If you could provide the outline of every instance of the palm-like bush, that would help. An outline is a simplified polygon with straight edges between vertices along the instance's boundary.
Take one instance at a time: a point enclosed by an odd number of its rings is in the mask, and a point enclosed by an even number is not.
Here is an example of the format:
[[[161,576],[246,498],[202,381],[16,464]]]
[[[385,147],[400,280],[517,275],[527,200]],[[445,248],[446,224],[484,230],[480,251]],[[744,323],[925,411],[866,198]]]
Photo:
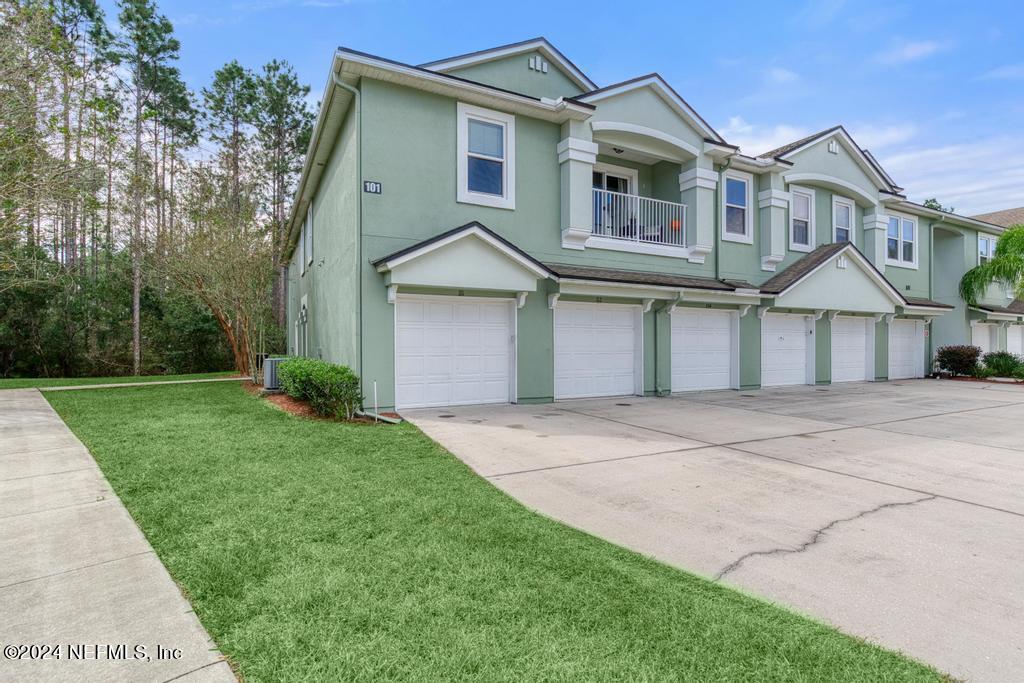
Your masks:
[[[970,304],[975,305],[979,299],[983,297],[988,287],[995,283],[1011,284],[1018,292],[1024,282],[1024,225],[1016,225],[1009,228],[999,237],[993,258],[988,261],[973,268],[964,275],[960,283],[960,291],[962,298]]]

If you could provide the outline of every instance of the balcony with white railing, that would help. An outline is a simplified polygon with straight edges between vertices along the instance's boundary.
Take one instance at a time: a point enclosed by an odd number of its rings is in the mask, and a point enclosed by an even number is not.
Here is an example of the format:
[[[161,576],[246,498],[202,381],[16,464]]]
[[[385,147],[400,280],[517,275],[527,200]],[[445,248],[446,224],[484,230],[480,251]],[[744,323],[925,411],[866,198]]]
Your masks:
[[[631,243],[638,245],[656,245],[681,248],[685,247],[686,205],[657,199],[595,188],[593,192],[593,216],[592,237],[619,241],[625,245]]]

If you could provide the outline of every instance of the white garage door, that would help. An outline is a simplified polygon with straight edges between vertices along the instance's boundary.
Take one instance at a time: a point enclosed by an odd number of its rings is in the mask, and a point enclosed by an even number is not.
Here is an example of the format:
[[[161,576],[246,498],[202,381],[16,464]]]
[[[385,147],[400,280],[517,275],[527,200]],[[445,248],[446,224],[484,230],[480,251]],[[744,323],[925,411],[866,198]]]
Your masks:
[[[868,318],[858,317],[836,317],[831,324],[831,379],[832,383],[858,381],[865,381],[867,377],[868,340],[867,325]]]
[[[1008,348],[1009,352],[1019,356],[1024,356],[1024,327],[1017,325],[1011,325],[1007,328]]]
[[[983,355],[995,349],[994,338],[996,329],[994,325],[984,324],[978,324],[972,327],[972,345],[979,347]]]
[[[555,382],[554,390],[556,399],[630,395],[638,393],[639,351],[639,332],[640,306],[559,302],[555,310],[554,327],[554,360]]]
[[[762,321],[762,386],[775,386],[808,384],[808,347],[809,339],[807,317],[800,315],[768,313]]]
[[[510,300],[486,300],[451,297],[424,298],[399,296],[396,305],[396,407],[403,408],[509,402],[512,359],[512,318],[515,310]]]
[[[671,391],[682,391],[728,389],[733,386],[732,375],[734,313],[726,310],[678,308],[673,311],[671,321]]]
[[[889,334],[888,353],[889,357],[888,376],[890,380],[924,377],[924,352],[923,331],[924,323],[920,321],[894,319],[889,326]]]

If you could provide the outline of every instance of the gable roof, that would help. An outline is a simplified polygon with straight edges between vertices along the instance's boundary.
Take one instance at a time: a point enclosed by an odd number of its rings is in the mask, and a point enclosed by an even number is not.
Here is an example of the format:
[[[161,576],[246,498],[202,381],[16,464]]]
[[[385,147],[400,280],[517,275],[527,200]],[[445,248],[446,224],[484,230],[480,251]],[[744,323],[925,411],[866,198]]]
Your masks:
[[[1010,227],[1014,225],[1024,225],[1024,207],[1017,207],[973,216],[974,219],[1006,227]]]
[[[687,102],[670,86],[660,74],[653,72],[648,74],[607,86],[589,91],[569,99],[574,101],[588,104],[626,92],[643,88],[650,88],[664,100],[695,128],[700,131],[707,141],[715,143],[728,145],[719,133]]]
[[[840,124],[758,155],[759,158],[768,158],[778,160],[785,160],[792,155],[818,142],[833,136],[838,136],[843,141],[844,145],[854,152],[856,159],[869,176],[872,176],[878,185],[894,194],[899,195],[903,188],[898,186],[869,152],[858,145],[846,129]]]
[[[537,37],[527,40],[468,53],[418,65],[422,68],[440,72],[451,70],[492,61],[506,57],[538,50],[548,60],[555,63],[582,91],[594,90],[598,86],[578,67],[544,37]]]
[[[477,221],[472,221],[399,250],[370,262],[380,272],[385,272],[403,263],[470,235],[475,235],[493,247],[532,272],[538,277],[549,277],[553,274],[548,268],[521,249]]]
[[[781,296],[818,270],[832,258],[844,252],[848,252],[890,297],[902,305],[908,304],[907,300],[864,255],[852,242],[838,242],[819,246],[761,285],[761,293],[776,296]]]

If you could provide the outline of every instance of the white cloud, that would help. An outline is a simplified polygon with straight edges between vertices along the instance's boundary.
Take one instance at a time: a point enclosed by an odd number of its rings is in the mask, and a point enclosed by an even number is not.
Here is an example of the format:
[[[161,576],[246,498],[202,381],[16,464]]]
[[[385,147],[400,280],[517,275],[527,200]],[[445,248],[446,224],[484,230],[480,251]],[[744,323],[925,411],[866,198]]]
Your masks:
[[[932,55],[946,47],[937,41],[919,41],[902,43],[876,56],[877,61],[887,64],[902,64],[920,60]]]
[[[1015,80],[1024,79],[1024,63],[1005,65],[995,68],[987,72],[980,77],[983,80]]]
[[[913,123],[885,126],[877,126],[869,124],[855,124],[848,127],[850,133],[859,145],[870,150],[875,151],[890,147],[894,145],[906,142],[916,136],[918,129]]]
[[[765,81],[772,84],[782,84],[791,83],[799,80],[799,75],[792,71],[779,67],[771,67],[765,74]]]
[[[841,11],[846,4],[846,0],[809,0],[797,13],[794,17],[794,23],[802,27],[815,28],[821,28],[831,23]]]
[[[966,144],[956,144],[930,148],[924,147],[891,153],[880,158],[883,167],[906,189],[909,198],[918,202],[933,196],[943,204],[955,206],[957,213],[970,215],[1024,205],[1024,136],[997,136]]]
[[[761,126],[748,123],[740,116],[729,117],[728,124],[718,130],[729,143],[739,145],[744,154],[753,155],[762,153],[804,137],[811,132],[806,129],[786,124],[779,124],[772,126]]]

